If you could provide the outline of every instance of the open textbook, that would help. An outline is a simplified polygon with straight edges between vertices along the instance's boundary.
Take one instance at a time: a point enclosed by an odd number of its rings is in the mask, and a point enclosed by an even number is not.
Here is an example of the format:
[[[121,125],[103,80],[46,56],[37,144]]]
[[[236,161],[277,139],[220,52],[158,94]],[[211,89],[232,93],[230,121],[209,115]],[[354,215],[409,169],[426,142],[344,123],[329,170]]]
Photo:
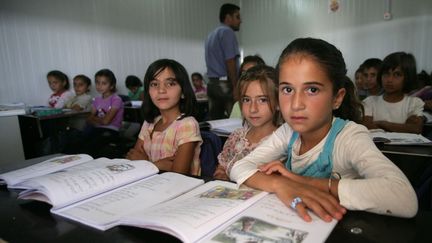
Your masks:
[[[303,221],[294,210],[286,206],[274,195],[248,188],[238,188],[234,183],[219,181],[211,181],[175,199],[126,215],[120,220],[119,224],[156,230],[170,234],[185,242],[279,242],[324,242],[336,224],[337,220],[327,223],[313,216],[313,222],[309,223]]]
[[[242,119],[238,118],[228,118],[226,119],[211,120],[209,121],[201,122],[200,125],[201,128],[206,128],[208,127],[210,131],[211,131],[218,135],[224,136],[228,136],[235,130],[242,127]]]
[[[16,185],[22,188],[30,188],[19,193],[19,198],[44,201],[53,205],[51,212],[58,215],[101,230],[105,230],[120,225],[145,228],[164,232],[172,235],[185,242],[228,242],[246,240],[265,242],[323,242],[337,223],[334,219],[330,224],[320,220],[314,214],[312,223],[304,222],[295,212],[277,199],[275,195],[245,187],[238,188],[234,183],[222,181],[211,181],[204,184],[203,180],[170,172],[159,174],[157,168],[149,161],[131,161],[123,159],[112,159],[100,158],[53,173],[28,179]]]
[[[130,183],[139,182],[143,184],[137,184],[135,192],[132,189],[121,196],[132,196],[133,192],[139,194],[147,188],[150,188],[151,183],[160,183],[164,180],[171,180],[172,193],[168,195],[160,197],[162,201],[171,197],[177,196],[204,182],[202,180],[181,175],[172,175],[158,174],[158,169],[153,163],[143,160],[132,161],[124,159],[115,159],[99,158],[90,162],[81,164],[62,171],[28,179],[18,184],[17,187],[24,188],[28,188],[18,194],[18,199],[29,199],[41,201],[48,203],[52,205],[52,211],[59,209],[98,195],[102,193],[126,186],[130,187]],[[154,197],[154,195],[147,194],[147,197]],[[151,182],[141,182],[144,180],[151,180]],[[135,204],[142,203],[138,200]]]
[[[31,178],[48,174],[59,171],[64,170],[70,167],[75,166],[87,162],[94,160],[91,156],[84,154],[76,154],[74,155],[66,155],[52,158],[42,162],[20,169],[0,174],[0,185],[7,184],[9,188],[19,188],[18,185],[20,183]],[[20,189],[25,189],[24,187]]]
[[[53,213],[101,230],[106,230],[119,224],[119,222],[124,216],[135,213],[135,212],[176,197],[204,183],[204,181],[199,179],[194,178],[176,173],[166,172],[165,173],[156,175],[116,189],[81,201],[59,209],[52,209],[51,212]]]
[[[337,223],[334,219],[328,223],[321,220],[315,214],[311,213],[312,222],[306,222],[301,219],[294,210],[285,206],[274,194],[269,194],[247,209],[240,214],[218,227],[218,229],[209,234],[199,242],[272,242],[313,243],[324,242],[330,234]]]
[[[390,132],[386,132],[381,129],[372,129],[368,131],[370,131],[370,135],[374,142],[383,142],[384,144],[397,145],[432,145],[432,141],[428,139],[420,134],[406,133]]]

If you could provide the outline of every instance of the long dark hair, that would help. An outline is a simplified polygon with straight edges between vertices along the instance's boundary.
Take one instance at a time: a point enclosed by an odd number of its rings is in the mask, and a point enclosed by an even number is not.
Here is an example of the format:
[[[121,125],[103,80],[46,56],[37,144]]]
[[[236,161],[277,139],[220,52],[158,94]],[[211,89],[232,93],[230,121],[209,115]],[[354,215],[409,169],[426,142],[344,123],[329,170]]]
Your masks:
[[[197,101],[189,79],[189,76],[185,68],[181,64],[174,60],[168,59],[159,59],[151,64],[148,68],[144,77],[144,98],[142,108],[141,107],[144,117],[145,121],[152,123],[156,117],[160,115],[160,111],[152,101],[149,92],[149,88],[150,82],[154,80],[156,76],[160,74],[164,70],[168,68],[174,73],[176,80],[180,85],[182,94],[184,98],[180,99],[180,112],[185,114],[185,116],[194,116],[195,114]]]
[[[69,91],[70,85],[68,76],[64,73],[58,70],[53,70],[49,72],[48,72],[47,76],[47,80],[49,76],[52,76],[61,81],[65,83],[64,88]]]
[[[106,77],[109,82],[111,86],[111,92],[115,92],[117,91],[116,84],[116,78],[113,72],[109,69],[102,69],[97,72],[96,71],[94,78],[96,83],[96,81],[97,77],[102,76],[102,77]]]
[[[277,72],[279,73],[281,64],[292,55],[297,54],[305,54],[314,58],[319,64],[332,82],[333,84],[333,93],[335,96],[341,88],[346,88],[346,93],[342,102],[339,108],[333,111],[334,116],[350,120],[357,122],[361,122],[363,108],[362,104],[352,99],[355,97],[355,90],[346,86],[346,81],[347,79],[346,74],[347,70],[342,53],[333,45],[321,39],[307,38],[298,38],[291,42],[283,51],[279,58],[277,66]]]
[[[417,75],[416,62],[415,58],[412,54],[403,52],[396,52],[390,54],[384,58],[383,62],[382,67],[378,75],[379,82],[382,83],[382,75],[389,72],[390,70],[394,70],[399,66],[404,75],[404,79],[403,90],[404,93],[408,93],[417,87]]]

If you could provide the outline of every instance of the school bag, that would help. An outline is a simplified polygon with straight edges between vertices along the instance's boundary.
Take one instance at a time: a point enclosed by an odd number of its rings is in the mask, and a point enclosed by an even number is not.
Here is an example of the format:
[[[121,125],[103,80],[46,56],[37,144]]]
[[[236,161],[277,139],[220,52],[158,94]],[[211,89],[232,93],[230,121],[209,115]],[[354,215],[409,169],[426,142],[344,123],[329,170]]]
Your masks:
[[[218,160],[217,157],[222,150],[222,143],[221,138],[214,133],[210,131],[201,131],[201,136],[203,140],[201,147],[200,157],[201,169],[201,176],[206,177],[212,177],[215,171],[218,164]]]

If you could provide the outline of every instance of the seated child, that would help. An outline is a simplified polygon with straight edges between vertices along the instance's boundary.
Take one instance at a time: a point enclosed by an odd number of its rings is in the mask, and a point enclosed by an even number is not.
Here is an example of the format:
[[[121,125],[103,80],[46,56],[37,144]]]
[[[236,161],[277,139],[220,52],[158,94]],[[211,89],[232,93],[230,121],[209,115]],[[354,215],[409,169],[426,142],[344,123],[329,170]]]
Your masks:
[[[382,88],[378,76],[382,66],[382,62],[380,59],[376,58],[370,58],[366,60],[365,60],[361,66],[363,71],[364,78],[363,87],[367,92],[366,96],[377,95],[383,94],[382,93]]]
[[[75,111],[90,111],[91,107],[92,97],[88,94],[90,90],[91,80],[86,76],[81,74],[74,77],[73,82],[73,84],[75,92],[75,96],[65,103],[65,108],[71,109]]]
[[[225,143],[222,151],[218,156],[218,160],[219,164],[214,174],[214,179],[229,180],[228,176],[232,167],[236,161],[241,159],[248,154],[262,141],[266,138],[278,127],[280,114],[277,108],[277,95],[278,93],[275,69],[264,65],[259,65],[251,68],[242,75],[238,83],[237,90],[241,109],[244,120],[244,126],[234,131],[228,138]]]
[[[64,108],[66,102],[73,97],[73,93],[69,90],[69,80],[67,76],[67,75],[62,72],[57,70],[52,70],[54,71],[50,71],[47,75],[47,79],[49,84],[49,86],[53,92],[49,98],[48,101],[48,106],[52,108]]]
[[[137,141],[133,149],[128,152],[126,158],[133,160],[140,160],[142,159],[152,161],[160,170],[169,171],[193,175],[200,175],[200,161],[199,157],[202,140],[198,123],[193,116],[196,105],[196,99],[186,70],[181,64],[173,60],[167,59],[161,59],[152,63],[147,70],[144,79],[144,102],[146,105],[142,107],[145,120],[143,124]]]
[[[246,56],[243,60],[243,62],[240,66],[240,78],[243,73],[244,73],[250,68],[257,65],[265,65],[265,63],[263,59],[260,56],[256,55],[248,55],[250,56]],[[239,102],[240,101],[236,101],[234,104],[230,114],[230,118],[242,118],[241,113]]]
[[[122,124],[124,108],[122,100],[116,93],[116,79],[114,73],[108,69],[101,69],[95,75],[96,90],[100,95],[93,100],[91,113],[87,119],[87,126],[80,137],[74,140],[73,139],[65,149],[65,153],[84,153],[89,154],[95,158],[102,157],[119,157],[116,155],[111,155],[108,146],[109,144],[117,141],[119,136],[119,130]]]
[[[196,72],[194,73],[192,73],[191,77],[196,98],[198,99],[205,100],[207,99],[207,89],[204,84],[203,77],[200,73]]]
[[[275,193],[280,200],[297,212],[300,217],[306,221],[311,221],[310,210],[326,222],[330,221],[334,218],[340,220],[347,210],[362,210],[380,214],[404,217],[412,217],[416,215],[418,207],[416,194],[409,181],[400,169],[379,151],[370,137],[368,130],[357,122],[361,121],[361,103],[357,102],[352,84],[347,87],[346,67],[342,54],[336,47],[320,39],[302,38],[292,41],[283,51],[276,66],[279,76],[279,108],[286,123],[280,127],[248,155],[235,163],[231,170],[230,178],[238,183],[262,190]]]
[[[414,96],[418,97],[424,101],[425,102],[424,109],[425,111],[430,112],[432,111],[432,80],[430,75],[428,75],[424,70],[417,75],[419,84],[419,89],[415,90],[415,91],[410,93],[410,96]]]
[[[143,100],[143,92],[144,90],[142,86],[143,86],[141,81],[138,77],[133,75],[130,75],[126,77],[125,84],[126,86],[129,90],[128,95],[130,99],[130,100],[135,101],[139,100]]]
[[[357,94],[360,100],[362,100],[367,97],[367,91],[368,90],[364,89],[364,80],[365,78],[363,72],[363,67],[361,66],[356,70],[355,75],[355,84],[357,92]]]
[[[419,97],[412,97],[407,95],[416,85],[416,63],[413,55],[403,52],[396,52],[387,56],[384,60],[379,76],[384,92],[381,96],[371,96],[363,100],[365,108],[365,115],[363,123],[368,129],[382,129],[391,132],[421,133],[423,128],[423,115],[424,103]]]

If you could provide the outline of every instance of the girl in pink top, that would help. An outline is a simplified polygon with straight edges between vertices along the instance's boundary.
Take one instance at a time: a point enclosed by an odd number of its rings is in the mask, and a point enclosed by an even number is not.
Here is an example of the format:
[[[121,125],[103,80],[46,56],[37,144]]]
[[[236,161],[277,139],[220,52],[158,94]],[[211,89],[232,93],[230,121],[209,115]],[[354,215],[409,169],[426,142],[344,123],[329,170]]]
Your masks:
[[[205,85],[204,84],[203,77],[200,73],[196,72],[194,73],[192,73],[191,77],[195,94],[197,99],[200,100],[206,100],[207,98],[207,89]]]
[[[116,158],[122,155],[114,153],[109,144],[117,143],[119,138],[119,130],[122,124],[124,108],[122,100],[116,93],[116,78],[113,72],[108,69],[102,69],[95,73],[95,77],[96,89],[100,96],[95,97],[92,103],[92,109],[91,113],[87,119],[87,125],[82,134],[79,134],[79,137],[71,141],[64,151],[66,153],[84,153],[89,154],[95,158],[102,157]]]
[[[95,75],[96,90],[101,95],[94,99],[92,105],[92,109],[91,114],[87,120],[87,122],[96,128],[103,129],[109,129],[107,130],[118,132],[122,124],[123,118],[124,109],[122,100],[116,93],[116,79],[113,72],[108,69],[103,69],[98,71]]]
[[[200,162],[199,158],[200,148],[202,141],[198,123],[192,115],[196,106],[196,99],[186,70],[181,64],[173,60],[167,59],[160,59],[151,64],[147,70],[144,79],[144,99],[143,103],[147,105],[142,107],[145,120],[134,148],[129,151],[126,158],[133,160],[137,160],[142,159],[151,161],[161,170],[194,175],[200,175]]]
[[[64,107],[66,102],[68,102],[73,96],[73,94],[69,89],[70,86],[68,76],[62,72],[57,70],[52,70],[54,71],[50,71],[47,75],[47,79],[49,84],[50,89],[53,91],[53,94],[49,97],[48,102],[48,106],[52,108],[62,108]]]

